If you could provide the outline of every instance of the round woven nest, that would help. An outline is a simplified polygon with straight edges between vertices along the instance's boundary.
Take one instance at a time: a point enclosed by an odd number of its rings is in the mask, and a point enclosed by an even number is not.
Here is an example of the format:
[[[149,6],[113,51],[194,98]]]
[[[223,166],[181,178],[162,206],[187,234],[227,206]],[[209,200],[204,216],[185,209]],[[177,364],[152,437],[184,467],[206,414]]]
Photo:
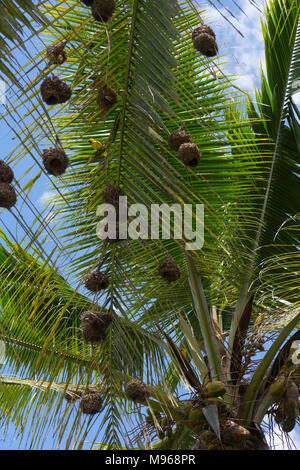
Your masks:
[[[161,276],[164,279],[168,282],[173,282],[179,280],[181,274],[180,269],[176,262],[173,259],[169,258],[160,263],[158,268],[158,272]]]
[[[102,273],[98,271],[94,271],[86,275],[85,278],[84,283],[85,281],[85,287],[90,291],[96,293],[102,290],[105,290],[109,285],[109,279],[107,275]]]
[[[103,400],[100,394],[96,392],[90,391],[86,391],[82,396],[80,403],[80,408],[83,413],[89,415],[93,415],[99,413],[101,409],[103,404]]]
[[[134,401],[136,401],[145,402],[146,400],[150,395],[149,391],[146,384],[140,379],[132,379],[126,384],[125,388],[125,392],[128,398]]]
[[[113,14],[116,7],[116,3],[115,0],[94,0],[91,6],[91,11],[94,18],[97,21],[106,23],[110,20]]]
[[[106,189],[104,190],[102,194],[102,198],[104,203],[113,205],[116,209],[119,207],[119,198],[124,195],[124,193],[120,187],[113,186],[111,185],[107,185]]]
[[[12,181],[14,176],[14,174],[12,170],[9,165],[4,162],[5,161],[0,160],[0,183],[9,183],[9,185]]]
[[[196,167],[200,162],[201,158],[201,154],[196,144],[192,143],[186,143],[181,145],[178,151],[179,156],[184,165],[191,167]]]
[[[48,77],[42,82],[40,92],[41,90],[41,95],[44,102],[48,105],[53,105],[60,104],[64,103],[69,100],[72,94],[72,89],[64,82],[56,76],[51,76],[53,77]]]
[[[191,135],[187,134],[184,129],[181,126],[180,128],[169,136],[169,138],[168,142],[169,146],[172,150],[177,151],[181,145],[185,143],[192,142],[192,139]]]
[[[216,41],[212,35],[206,33],[202,33],[194,37],[193,42],[195,48],[205,56],[208,57],[213,57],[217,55],[218,53],[218,47]]]
[[[59,148],[50,148],[43,151],[42,157],[44,166],[47,172],[52,175],[57,176],[62,175],[66,170],[69,164],[69,159],[63,149]]]
[[[109,111],[112,106],[116,103],[117,97],[116,93],[110,88],[107,86],[103,86],[98,89],[97,103],[100,109],[105,112]]]
[[[48,46],[47,49],[46,55],[48,59],[51,63],[52,64],[60,65],[66,61],[67,57],[67,56],[64,50],[66,43],[65,41],[60,41],[60,42],[51,46]]]
[[[17,198],[15,190],[13,186],[7,183],[0,183],[0,207],[9,209],[10,208],[14,206],[17,200]]]
[[[80,317],[81,323],[80,328],[82,332],[84,341],[87,343],[98,344],[106,339],[106,331],[108,327],[111,323],[113,319],[112,314],[103,314],[97,311],[87,311]]]

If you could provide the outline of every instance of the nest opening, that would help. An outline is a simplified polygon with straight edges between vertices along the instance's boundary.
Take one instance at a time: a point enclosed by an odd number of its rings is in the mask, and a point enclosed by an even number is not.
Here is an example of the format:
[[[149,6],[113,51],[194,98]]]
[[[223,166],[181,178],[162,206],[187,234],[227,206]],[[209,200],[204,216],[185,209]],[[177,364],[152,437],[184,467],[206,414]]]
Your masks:
[[[100,109],[104,111],[105,112],[109,110],[116,103],[117,97],[116,93],[110,88],[109,87],[105,85],[105,86],[99,88],[98,90],[97,103]]]
[[[41,95],[44,102],[48,105],[52,105],[61,104],[69,100],[72,94],[72,89],[64,82],[57,77],[53,76],[52,77],[48,77],[42,82],[40,92],[41,90]]]
[[[48,46],[47,49],[46,55],[51,64],[59,65],[63,64],[66,60],[67,56],[64,50],[66,43],[65,41],[60,41],[60,42],[51,46]]]
[[[50,174],[56,176],[62,175],[66,170],[69,164],[69,159],[63,149],[53,148],[45,149],[42,156],[45,169]]]
[[[187,134],[184,129],[181,126],[180,128],[169,136],[169,138],[168,143],[170,148],[175,151],[178,151],[181,145],[185,143],[192,142],[193,142],[191,135]]]
[[[0,160],[0,183],[6,183],[10,184],[12,182],[14,175],[13,171],[12,170],[9,165],[4,162],[5,161]]]
[[[88,343],[97,344],[105,340],[106,336],[106,331],[108,327],[111,323],[113,319],[112,315],[108,314],[102,314],[97,311],[86,311],[81,317],[81,325],[80,327],[82,331],[84,342]]]
[[[105,290],[109,285],[109,279],[107,275],[102,273],[98,271],[94,271],[86,275],[84,282],[85,282],[85,287],[92,292],[96,293],[102,290]]]
[[[100,394],[96,392],[90,391],[86,391],[82,396],[80,403],[80,407],[81,411],[85,414],[92,415],[99,413],[101,409],[103,404],[103,400]]]
[[[196,167],[200,162],[201,158],[201,154],[196,144],[192,143],[186,143],[181,145],[178,151],[179,156],[183,164],[190,167]]]
[[[16,194],[15,190],[13,186],[7,183],[0,183],[0,207],[9,209],[14,206],[17,200]]]
[[[193,42],[195,48],[205,56],[208,57],[213,57],[217,55],[218,51],[218,47],[215,38],[209,34],[205,33],[201,33],[194,37]]]
[[[173,259],[169,258],[160,263],[158,269],[158,271],[162,278],[166,280],[168,282],[173,282],[179,280],[181,274],[180,269],[176,262]]]
[[[91,6],[91,11],[94,18],[97,21],[106,23],[110,20],[113,14],[116,7],[116,3],[115,0],[94,0]]]
[[[140,379],[132,379],[126,384],[125,388],[125,392],[128,398],[134,401],[136,401],[145,402],[146,400],[150,395],[147,385]]]

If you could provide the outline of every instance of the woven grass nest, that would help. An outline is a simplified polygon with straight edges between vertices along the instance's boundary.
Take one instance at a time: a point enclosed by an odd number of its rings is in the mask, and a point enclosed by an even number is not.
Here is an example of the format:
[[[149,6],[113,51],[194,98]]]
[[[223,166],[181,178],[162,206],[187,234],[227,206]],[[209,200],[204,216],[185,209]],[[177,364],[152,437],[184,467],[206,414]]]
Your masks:
[[[46,55],[51,64],[61,65],[62,64],[66,61],[67,57],[67,56],[64,50],[66,43],[65,41],[61,41],[51,46],[47,47]]]
[[[171,258],[167,258],[167,259],[163,261],[159,264],[158,271],[162,278],[166,280],[168,282],[173,282],[179,280],[181,274],[180,269],[176,262]]]
[[[57,148],[50,148],[43,151],[42,157],[44,166],[47,172],[52,175],[57,176],[62,175],[66,170],[69,164],[69,159],[63,149]]]
[[[180,128],[169,136],[169,138],[168,143],[170,148],[175,151],[178,151],[181,145],[185,143],[193,142],[191,135],[187,134],[184,129],[181,126]]]
[[[201,158],[201,154],[196,144],[191,142],[187,142],[189,143],[185,143],[180,146],[178,151],[179,157],[183,164],[185,165],[193,168],[197,166],[200,162]]]
[[[216,40],[216,36],[213,30],[207,25],[202,25],[195,29],[192,34],[192,40],[195,48],[200,52],[207,57],[215,57],[218,53],[218,48]]]
[[[74,391],[66,391],[64,395],[64,398],[69,402],[74,402],[81,398],[82,394],[82,391],[78,390]]]
[[[104,203],[113,205],[117,210],[119,206],[119,197],[124,196],[124,193],[120,187],[118,187],[111,185],[107,185],[105,189],[102,194],[102,198]]]
[[[116,93],[110,88],[109,87],[105,85],[105,86],[99,88],[98,91],[97,99],[97,103],[100,109],[105,112],[109,111],[114,104],[116,103],[117,97]]]
[[[15,190],[13,186],[7,183],[0,183],[0,207],[9,209],[14,206],[17,200],[17,198]]]
[[[5,161],[0,160],[0,183],[6,183],[10,184],[12,182],[14,175],[13,171],[12,170],[9,165],[4,162]]]
[[[116,7],[116,3],[115,0],[94,0],[92,3],[91,7],[91,11],[94,18],[97,21],[106,23],[110,20],[113,14]]]
[[[112,315],[108,314],[103,314],[97,311],[87,311],[80,317],[81,323],[80,328],[82,332],[84,341],[87,343],[98,344],[106,339],[106,331],[113,319]]]
[[[101,409],[103,404],[103,400],[100,394],[96,392],[90,391],[86,391],[82,396],[80,403],[80,408],[83,413],[89,415],[93,415],[99,413]]]
[[[40,92],[41,90],[41,95],[44,102],[48,105],[53,105],[60,104],[64,103],[69,100],[72,94],[72,89],[64,82],[56,76],[51,76],[53,77],[48,77],[42,82]]]
[[[125,387],[125,392],[128,398],[134,401],[136,401],[145,402],[146,400],[150,395],[147,385],[140,379],[133,379],[128,382],[127,383]]]
[[[96,293],[102,290],[105,290],[109,285],[109,279],[107,275],[102,273],[99,271],[95,271],[86,275],[84,280],[85,284],[85,287],[90,291]]]

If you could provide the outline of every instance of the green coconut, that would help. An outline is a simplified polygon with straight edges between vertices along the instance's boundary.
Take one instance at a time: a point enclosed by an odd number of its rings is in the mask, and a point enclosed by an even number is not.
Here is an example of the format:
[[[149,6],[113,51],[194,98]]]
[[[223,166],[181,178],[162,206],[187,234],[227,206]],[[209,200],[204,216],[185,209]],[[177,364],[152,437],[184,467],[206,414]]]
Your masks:
[[[192,408],[189,414],[189,424],[190,422],[191,426],[196,427],[200,425],[203,421],[204,416],[203,415],[202,410],[199,408]]]
[[[271,394],[274,399],[278,400],[282,398],[285,390],[285,378],[284,376],[280,376],[274,383],[270,385],[269,389],[269,393]]]
[[[299,413],[299,391],[298,387],[295,383],[290,381],[287,385],[284,395],[283,400],[283,411],[286,418],[287,419],[296,419]]]
[[[223,396],[226,392],[226,387],[224,383],[220,381],[215,381],[207,384],[207,395],[210,397],[218,397]]]

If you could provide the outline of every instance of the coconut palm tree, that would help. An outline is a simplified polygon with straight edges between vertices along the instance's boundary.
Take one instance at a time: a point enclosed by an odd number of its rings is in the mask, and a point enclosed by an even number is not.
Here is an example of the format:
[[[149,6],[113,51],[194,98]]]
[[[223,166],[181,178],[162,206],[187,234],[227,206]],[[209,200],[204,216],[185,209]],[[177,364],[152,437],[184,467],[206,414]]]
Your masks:
[[[265,433],[276,423],[285,434],[293,430],[299,417],[299,368],[295,359],[295,342],[299,340],[298,261],[299,114],[292,97],[299,90],[300,43],[299,0],[270,0],[265,12],[264,35],[267,66],[254,102],[234,84],[234,79],[225,75],[213,30],[203,26],[205,14],[194,1],[159,0],[85,1],[40,2],[39,10],[45,21],[33,36],[29,30],[20,50],[3,59],[9,80],[14,75],[3,119],[17,142],[5,161],[15,170],[16,205],[5,165],[0,186],[2,205],[7,206],[1,232],[0,269],[1,339],[5,341],[8,374],[1,374],[0,411],[4,426],[13,423],[30,447],[39,447],[51,428],[56,442],[67,448],[82,448],[89,437],[89,446],[101,448],[218,449],[268,449]],[[118,196],[126,195],[129,206],[136,203],[149,210],[152,204],[205,205],[205,238],[203,246],[190,250],[188,232],[204,223],[198,212],[185,220],[185,238],[169,237],[103,240],[97,234],[99,203],[110,202],[118,207]],[[32,201],[40,182],[49,182],[52,192],[43,212]],[[15,218],[21,231],[16,235],[11,227]]]

